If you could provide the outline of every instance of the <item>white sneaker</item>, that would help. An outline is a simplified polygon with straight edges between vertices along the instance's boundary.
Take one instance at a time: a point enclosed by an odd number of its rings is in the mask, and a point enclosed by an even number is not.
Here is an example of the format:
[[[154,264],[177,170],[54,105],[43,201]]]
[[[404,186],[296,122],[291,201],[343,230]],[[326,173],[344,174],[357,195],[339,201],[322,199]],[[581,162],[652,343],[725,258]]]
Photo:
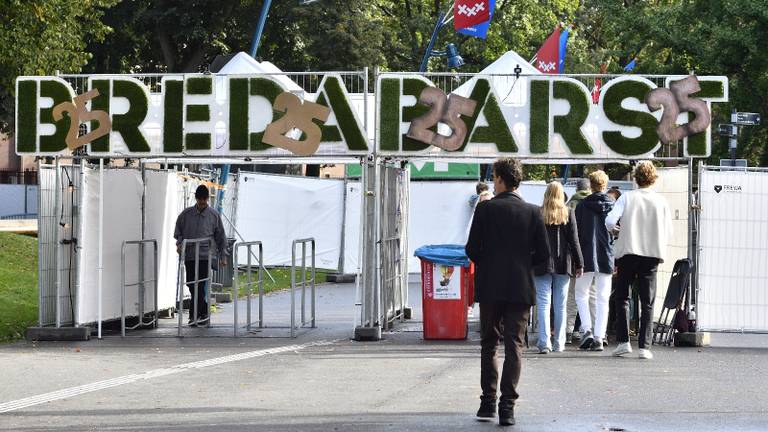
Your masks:
[[[639,349],[638,356],[638,358],[643,359],[649,359],[647,360],[653,359],[653,355],[651,351],[647,349]]]
[[[612,355],[615,356],[619,357],[625,354],[631,353],[633,351],[629,342],[619,343],[612,353]]]

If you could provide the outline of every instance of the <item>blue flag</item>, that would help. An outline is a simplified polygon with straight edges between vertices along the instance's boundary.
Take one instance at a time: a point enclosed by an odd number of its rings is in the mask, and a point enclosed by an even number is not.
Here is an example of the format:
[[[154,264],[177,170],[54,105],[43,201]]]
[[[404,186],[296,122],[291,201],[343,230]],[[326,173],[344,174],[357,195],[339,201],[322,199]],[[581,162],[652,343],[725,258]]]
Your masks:
[[[474,26],[461,29],[457,32],[468,36],[477,37],[484,39],[487,37],[487,33],[489,28],[490,22],[492,20],[495,7],[496,0],[490,0],[490,11],[489,20],[483,23]]]
[[[568,28],[564,28],[560,35],[559,44],[559,56],[558,73],[561,74],[563,73],[564,65],[567,49],[567,41],[569,36],[569,32]]]
[[[637,58],[635,57],[624,67],[623,71],[628,72],[632,71],[635,67]]]

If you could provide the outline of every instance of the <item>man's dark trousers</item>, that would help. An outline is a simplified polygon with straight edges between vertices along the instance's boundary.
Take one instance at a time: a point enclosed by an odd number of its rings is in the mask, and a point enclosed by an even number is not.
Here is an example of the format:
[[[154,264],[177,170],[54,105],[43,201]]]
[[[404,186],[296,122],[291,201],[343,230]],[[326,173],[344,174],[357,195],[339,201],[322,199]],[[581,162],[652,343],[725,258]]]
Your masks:
[[[633,282],[637,280],[637,287],[641,309],[640,326],[638,337],[638,345],[640,349],[649,348],[652,342],[653,322],[653,313],[655,297],[657,269],[660,261],[658,258],[633,255],[625,255],[616,261],[618,273],[615,283],[616,321],[616,339],[618,343],[629,342],[628,324],[629,318],[630,288]]]
[[[194,281],[207,278],[209,273],[209,260],[200,260],[198,263],[198,273],[195,277],[195,261],[185,261],[186,277],[186,281],[191,282],[187,284],[191,297],[195,302],[195,286]],[[208,316],[208,304],[206,296],[206,289],[207,281],[197,283],[197,295],[196,302],[190,304],[189,316],[194,318],[194,304],[197,303],[197,317],[200,318]]]
[[[506,302],[480,302],[481,343],[481,374],[482,400],[495,401],[497,392],[498,378],[498,370],[496,362],[496,355],[499,339],[503,330],[505,349],[505,357],[501,379],[501,393],[500,404],[509,407],[513,406],[518,397],[517,388],[521,372],[522,352],[525,334],[530,314],[530,306],[526,305]]]

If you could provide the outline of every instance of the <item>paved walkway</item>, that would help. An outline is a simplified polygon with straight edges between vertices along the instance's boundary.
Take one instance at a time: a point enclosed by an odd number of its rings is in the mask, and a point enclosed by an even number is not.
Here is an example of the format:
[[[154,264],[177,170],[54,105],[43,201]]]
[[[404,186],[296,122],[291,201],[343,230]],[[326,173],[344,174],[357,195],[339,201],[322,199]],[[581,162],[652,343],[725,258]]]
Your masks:
[[[499,430],[497,425],[477,423],[472,416],[478,405],[479,357],[478,333],[470,333],[469,341],[422,341],[419,325],[418,287],[411,287],[411,302],[417,314],[414,320],[388,334],[383,341],[362,343],[351,341],[354,313],[354,285],[324,285],[318,289],[318,329],[304,331],[295,339],[280,337],[175,337],[109,338],[80,343],[22,343],[0,346],[0,430],[25,431],[122,430],[205,431],[386,430],[401,431]],[[768,336],[714,335],[714,347],[702,349],[656,348],[653,362],[571,350],[555,355],[525,354],[515,431],[673,431],[688,430],[759,431],[768,429]],[[283,323],[287,294],[270,295],[267,322]],[[214,326],[226,320],[227,308],[216,317]],[[206,329],[184,329],[192,334]]]

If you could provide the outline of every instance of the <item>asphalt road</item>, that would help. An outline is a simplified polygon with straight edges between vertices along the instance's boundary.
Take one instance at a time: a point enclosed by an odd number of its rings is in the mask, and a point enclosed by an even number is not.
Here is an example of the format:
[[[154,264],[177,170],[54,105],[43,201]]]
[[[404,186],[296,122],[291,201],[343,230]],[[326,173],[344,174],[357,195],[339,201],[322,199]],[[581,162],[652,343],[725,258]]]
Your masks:
[[[354,342],[349,339],[354,313],[352,285],[327,285],[318,290],[318,329],[305,330],[295,339],[280,337],[285,329],[274,329],[238,339],[227,337],[192,337],[230,332],[222,329],[185,330],[186,338],[164,337],[173,323],[164,323],[165,329],[125,340],[115,337],[79,343],[22,343],[0,346],[0,431],[160,430],[167,431],[405,431],[500,430],[495,423],[477,423],[473,417],[479,402],[479,358],[478,333],[471,333],[469,341],[435,342],[421,340],[417,291],[411,295],[418,316],[379,342]],[[587,353],[572,350],[559,354],[539,355],[531,351],[525,355],[514,431],[768,431],[768,335],[713,335],[713,348],[655,348],[653,361],[611,358],[609,354]],[[276,326],[285,320],[285,294],[277,294],[266,303]],[[214,323],[223,326],[226,321],[226,308]]]

